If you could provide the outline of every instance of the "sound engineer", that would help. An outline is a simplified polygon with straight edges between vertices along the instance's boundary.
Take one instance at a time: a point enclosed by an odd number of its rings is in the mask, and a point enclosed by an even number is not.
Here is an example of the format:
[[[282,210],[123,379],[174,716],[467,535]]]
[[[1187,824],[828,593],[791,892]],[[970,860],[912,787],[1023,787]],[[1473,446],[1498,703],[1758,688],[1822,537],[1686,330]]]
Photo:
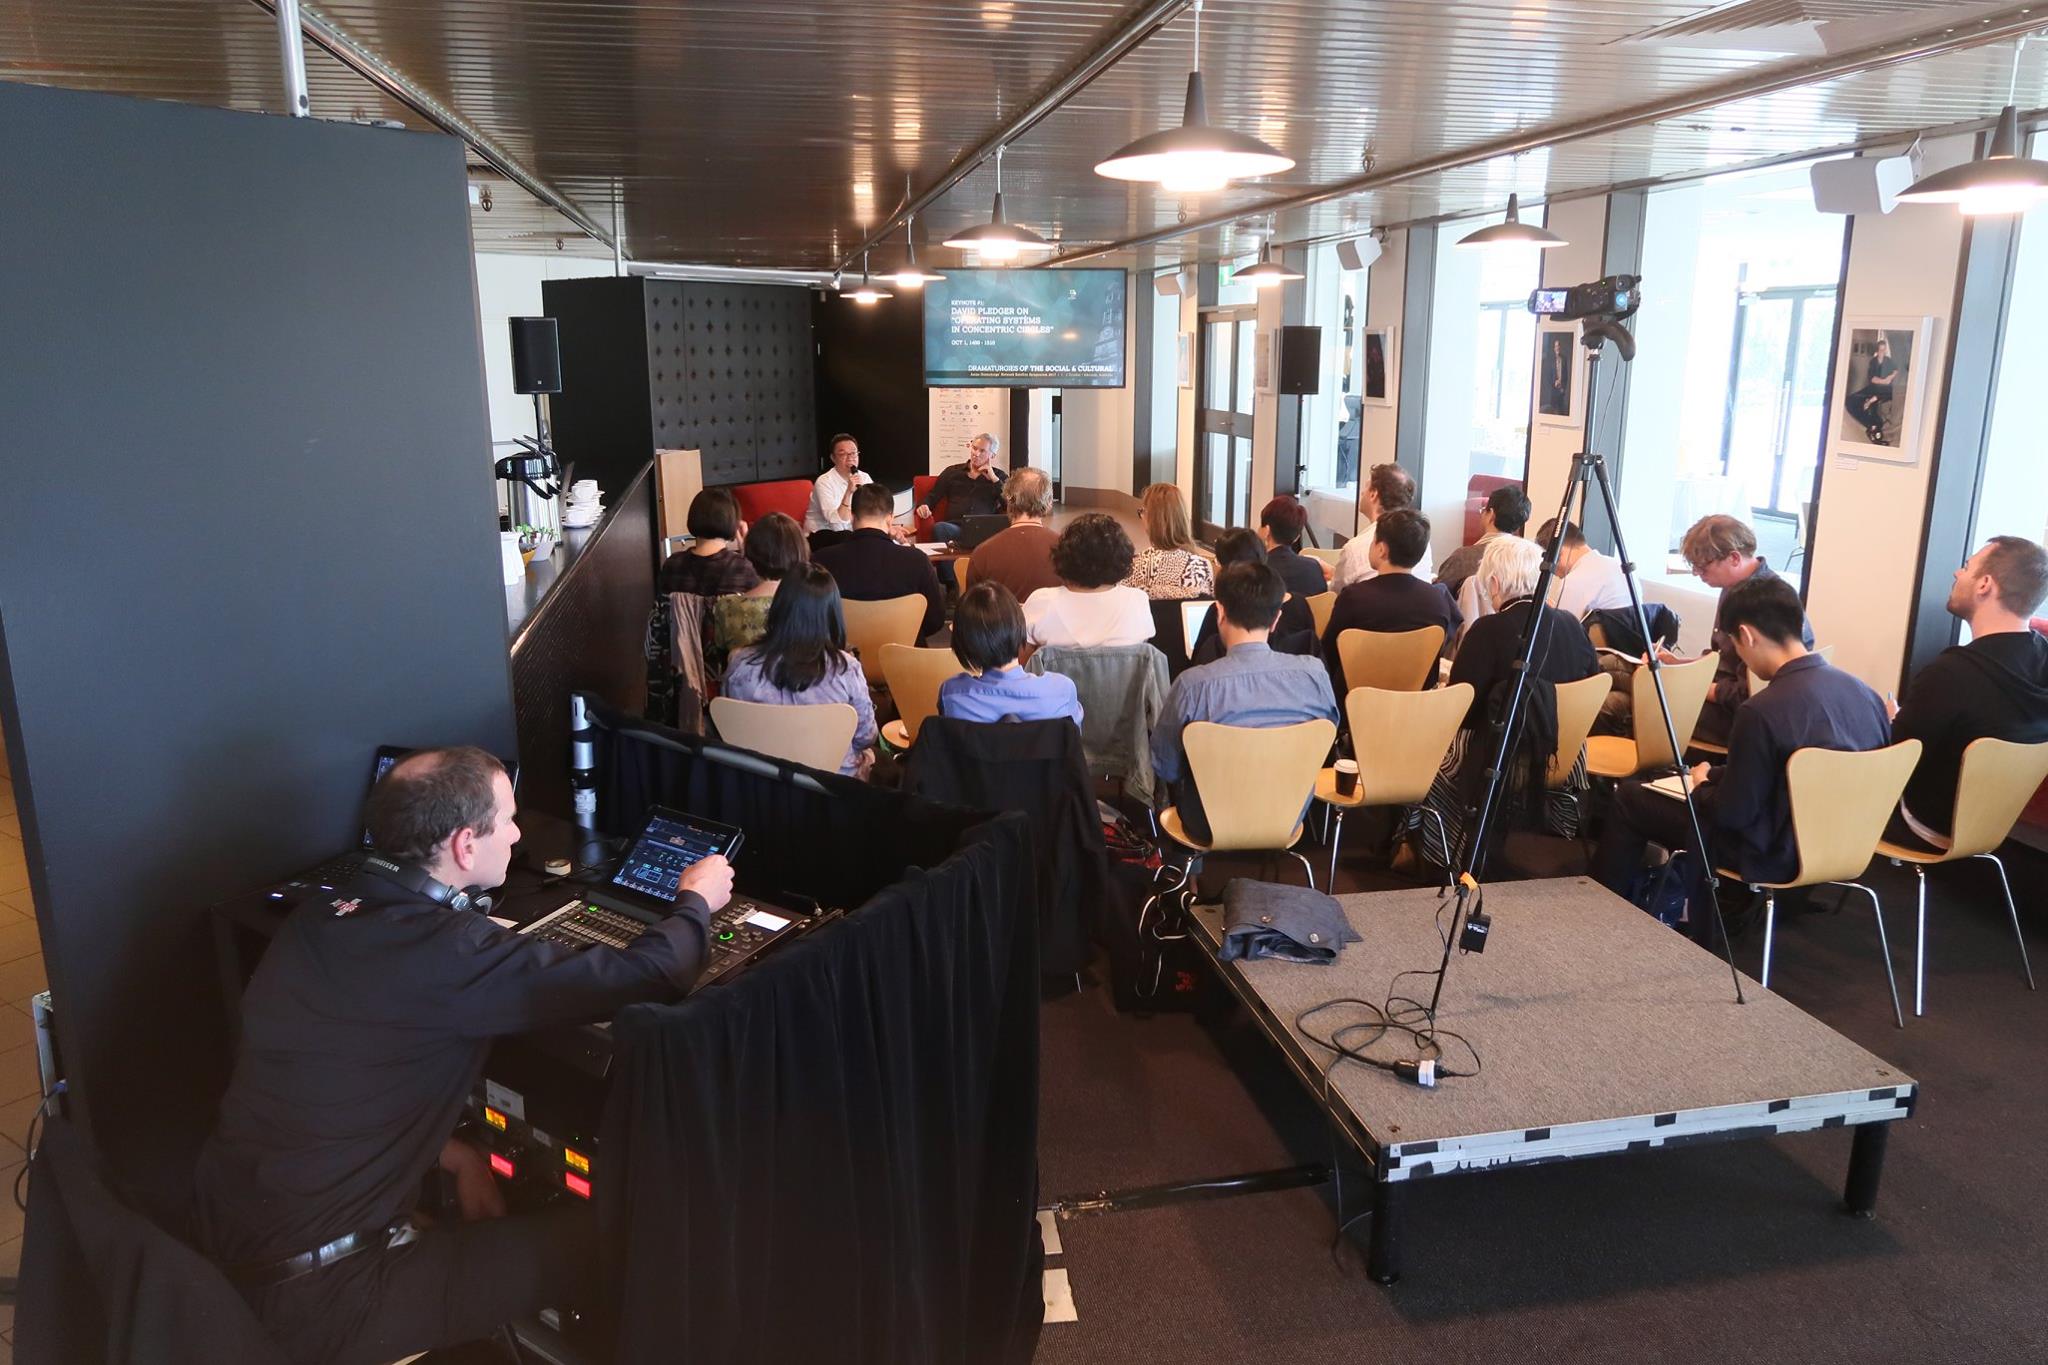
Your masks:
[[[373,789],[365,816],[377,853],[353,882],[291,910],[244,993],[241,1038],[232,1079],[195,1176],[199,1237],[293,1359],[334,1364],[386,1361],[480,1337],[561,1297],[594,1260],[588,1206],[508,1219],[480,1151],[450,1138],[495,1035],[604,1018],[630,1002],[668,999],[693,983],[704,961],[708,917],[731,899],[732,869],[723,857],[708,857],[683,873],[674,913],[624,948],[571,949],[507,932],[474,907],[478,896],[503,882],[518,835],[512,786],[498,760],[478,748],[429,749],[400,761]],[[423,1180],[437,1165],[453,1174],[463,1222],[421,1228],[412,1219]]]

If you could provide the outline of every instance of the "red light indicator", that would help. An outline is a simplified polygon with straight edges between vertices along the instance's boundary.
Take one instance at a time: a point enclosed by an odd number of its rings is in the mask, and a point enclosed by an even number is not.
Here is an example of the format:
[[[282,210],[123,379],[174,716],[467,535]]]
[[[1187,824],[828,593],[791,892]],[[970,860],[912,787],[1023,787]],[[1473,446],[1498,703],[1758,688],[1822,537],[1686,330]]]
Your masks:
[[[502,1178],[510,1179],[515,1176],[516,1169],[512,1160],[502,1154],[494,1152],[489,1155],[489,1163],[493,1171]]]
[[[582,1198],[587,1199],[591,1198],[591,1186],[589,1181],[571,1172],[564,1172],[564,1186],[572,1193]]]

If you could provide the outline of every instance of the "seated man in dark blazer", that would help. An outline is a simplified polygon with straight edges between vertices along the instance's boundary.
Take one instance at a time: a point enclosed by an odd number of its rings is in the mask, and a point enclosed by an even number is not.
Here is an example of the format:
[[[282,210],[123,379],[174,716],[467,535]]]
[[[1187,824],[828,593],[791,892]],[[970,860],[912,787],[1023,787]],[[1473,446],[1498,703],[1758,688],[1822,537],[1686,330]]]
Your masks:
[[[1376,576],[1352,584],[1338,593],[1320,644],[1337,696],[1347,691],[1337,644],[1341,632],[1351,629],[1390,633],[1411,631],[1433,625],[1443,627],[1446,643],[1456,639],[1462,616],[1446,587],[1419,577],[1413,570],[1429,547],[1430,523],[1424,515],[1410,508],[1387,512],[1376,524],[1368,555]],[[1432,668],[1424,687],[1436,686],[1437,672]]]
[[[852,498],[853,530],[846,540],[814,551],[813,560],[831,573],[844,600],[879,601],[920,593],[928,604],[919,633],[920,642],[944,625],[944,598],[933,565],[922,551],[896,541],[889,528],[894,514],[893,494],[877,483],[857,488]],[[874,677],[878,661],[863,661]]]
[[[1883,700],[1860,680],[1809,651],[1801,638],[1806,618],[1795,588],[1773,575],[1757,575],[1725,591],[1720,608],[1720,623],[1747,667],[1772,684],[1737,710],[1724,765],[1697,764],[1692,774],[1701,826],[1711,845],[1709,863],[1758,882],[1782,882],[1796,875],[1799,865],[1786,778],[1786,761],[1801,747],[1863,752],[1887,746],[1893,739]],[[1622,895],[1640,867],[1647,842],[1675,851],[1695,844],[1684,803],[1632,781],[1620,786],[1594,863],[1596,877]],[[1706,917],[1693,918],[1694,937],[1711,947]]]

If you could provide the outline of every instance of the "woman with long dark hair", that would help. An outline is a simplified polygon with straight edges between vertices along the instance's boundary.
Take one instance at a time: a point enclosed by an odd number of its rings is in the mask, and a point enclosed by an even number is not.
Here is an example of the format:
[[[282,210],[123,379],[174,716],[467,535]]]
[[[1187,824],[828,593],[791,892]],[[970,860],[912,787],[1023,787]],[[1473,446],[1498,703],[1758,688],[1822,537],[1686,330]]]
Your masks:
[[[840,593],[831,573],[813,562],[793,568],[783,577],[770,606],[764,632],[758,644],[735,651],[729,660],[722,694],[738,700],[783,705],[804,705],[843,702],[854,707],[858,720],[849,750],[839,771],[864,778],[872,767],[877,728],[867,682],[860,661],[848,652]]]

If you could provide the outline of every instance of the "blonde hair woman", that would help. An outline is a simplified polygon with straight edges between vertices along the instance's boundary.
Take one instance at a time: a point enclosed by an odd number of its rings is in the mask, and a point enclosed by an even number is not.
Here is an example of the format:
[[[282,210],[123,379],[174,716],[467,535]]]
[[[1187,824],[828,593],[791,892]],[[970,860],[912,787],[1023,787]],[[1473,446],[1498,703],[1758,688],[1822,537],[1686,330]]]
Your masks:
[[[1132,569],[1124,584],[1143,590],[1150,599],[1178,600],[1205,598],[1214,596],[1214,563],[1193,539],[1187,506],[1180,489],[1174,484],[1156,483],[1148,486],[1142,493],[1143,521],[1149,545],[1134,556]]]

